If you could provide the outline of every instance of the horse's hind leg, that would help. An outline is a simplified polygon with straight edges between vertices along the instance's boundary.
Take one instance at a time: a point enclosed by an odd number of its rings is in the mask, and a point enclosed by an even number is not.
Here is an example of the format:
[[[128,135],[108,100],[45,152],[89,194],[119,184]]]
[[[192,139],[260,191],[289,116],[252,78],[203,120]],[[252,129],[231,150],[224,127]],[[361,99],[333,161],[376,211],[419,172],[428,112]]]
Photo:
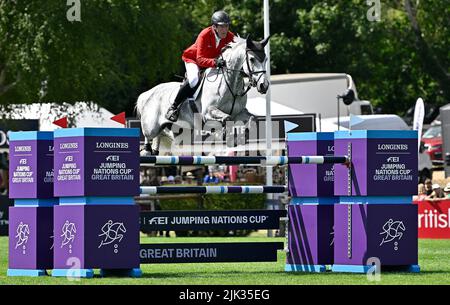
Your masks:
[[[157,138],[161,132],[161,126],[157,124],[148,124],[149,119],[145,118],[141,118],[142,129],[144,136],[145,140],[144,142],[144,146],[140,153],[140,156],[144,157],[148,156],[157,155],[158,153],[159,152],[155,152],[154,142],[155,144],[155,138]],[[156,150],[159,150],[159,147],[157,147]]]
[[[142,151],[141,152],[141,156],[150,156],[159,155],[160,137],[161,136],[156,136],[156,137],[150,140],[146,137],[145,138],[144,147]]]
[[[161,135],[157,135],[152,141],[152,148],[151,146],[152,155],[159,155],[160,146],[161,142]]]
[[[149,141],[147,137],[145,137],[144,147],[143,149],[143,153],[147,153],[151,154],[152,150],[152,140]]]

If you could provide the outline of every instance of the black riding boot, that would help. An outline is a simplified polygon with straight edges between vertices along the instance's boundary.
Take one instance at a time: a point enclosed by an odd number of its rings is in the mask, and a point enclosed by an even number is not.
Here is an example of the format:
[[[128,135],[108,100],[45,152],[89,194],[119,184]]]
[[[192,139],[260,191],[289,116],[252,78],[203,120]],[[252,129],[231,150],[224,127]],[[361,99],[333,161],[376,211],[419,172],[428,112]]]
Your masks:
[[[179,110],[183,101],[192,96],[192,95],[195,91],[197,87],[191,88],[188,81],[185,80],[182,84],[175,99],[173,103],[169,109],[166,115],[167,119],[173,122],[177,121],[179,113]]]

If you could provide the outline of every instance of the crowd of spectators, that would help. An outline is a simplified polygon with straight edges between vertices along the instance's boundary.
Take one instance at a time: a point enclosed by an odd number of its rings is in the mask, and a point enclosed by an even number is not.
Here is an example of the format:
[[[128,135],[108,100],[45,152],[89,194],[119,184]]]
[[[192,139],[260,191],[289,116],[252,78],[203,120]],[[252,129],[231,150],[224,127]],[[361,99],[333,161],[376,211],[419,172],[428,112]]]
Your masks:
[[[178,175],[161,176],[149,175],[141,175],[141,185],[144,186],[169,185],[184,185],[182,184],[191,185],[197,183],[197,177],[191,172],[187,172],[184,176]],[[227,176],[224,172],[218,171],[210,171],[202,177],[200,177],[203,184],[217,184],[221,183],[228,182]],[[155,184],[155,179],[158,180],[158,184]]]
[[[450,199],[450,182],[445,185],[447,186],[443,187],[437,183],[433,183],[431,179],[426,179],[423,184],[421,182],[418,186],[418,194],[415,199],[417,201],[421,201],[425,200],[430,201],[436,201]]]

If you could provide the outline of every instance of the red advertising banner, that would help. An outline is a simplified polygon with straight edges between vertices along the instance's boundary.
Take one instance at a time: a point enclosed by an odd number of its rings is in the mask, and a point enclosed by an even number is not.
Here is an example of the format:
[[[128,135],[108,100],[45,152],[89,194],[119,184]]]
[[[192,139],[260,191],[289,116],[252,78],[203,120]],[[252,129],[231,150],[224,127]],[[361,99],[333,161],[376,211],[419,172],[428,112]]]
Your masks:
[[[450,200],[440,200],[438,201],[414,201],[415,204],[418,204],[418,232],[419,238],[442,239],[450,239]]]

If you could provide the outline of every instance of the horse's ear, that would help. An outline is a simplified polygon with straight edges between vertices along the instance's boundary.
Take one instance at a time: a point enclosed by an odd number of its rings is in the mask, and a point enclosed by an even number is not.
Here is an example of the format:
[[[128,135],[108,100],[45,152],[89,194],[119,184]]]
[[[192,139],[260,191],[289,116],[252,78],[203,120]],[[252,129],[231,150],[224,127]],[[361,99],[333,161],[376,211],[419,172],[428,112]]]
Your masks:
[[[253,42],[250,38],[251,37],[247,37],[246,41],[247,47],[247,48],[252,50],[255,49],[255,46]]]
[[[264,39],[260,42],[263,47],[265,47],[267,44],[271,36],[270,34],[268,37]]]

